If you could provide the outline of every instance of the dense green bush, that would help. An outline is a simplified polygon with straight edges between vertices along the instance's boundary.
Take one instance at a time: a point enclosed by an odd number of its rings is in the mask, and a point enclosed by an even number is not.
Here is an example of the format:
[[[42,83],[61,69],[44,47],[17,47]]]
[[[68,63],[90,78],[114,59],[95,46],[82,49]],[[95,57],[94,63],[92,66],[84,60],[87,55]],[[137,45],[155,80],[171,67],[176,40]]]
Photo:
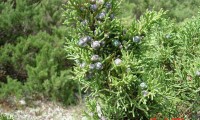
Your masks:
[[[186,0],[165,0],[124,0],[122,5],[121,12],[122,13],[120,16],[129,20],[131,19],[129,18],[135,18],[139,19],[142,14],[146,11],[146,9],[150,10],[154,10],[158,11],[161,9],[165,9],[163,10],[168,11],[168,14],[165,15],[178,22],[180,22],[186,19],[187,18],[191,18],[192,16],[196,16],[196,14],[198,11],[200,5],[200,1],[198,0],[194,0],[190,1]]]
[[[10,116],[4,114],[0,114],[0,120],[12,120],[14,119]]]
[[[92,114],[92,119],[112,119],[116,120],[127,119],[133,119],[137,120],[142,119],[146,120],[152,117],[169,118],[179,117],[192,119],[200,108],[196,107],[200,105],[199,100],[200,89],[199,82],[199,78],[200,74],[199,69],[199,34],[199,17],[194,20],[179,26],[164,17],[166,13],[161,10],[158,12],[148,11],[138,20],[134,19],[130,26],[124,27],[121,23],[120,19],[114,17],[118,12],[120,4],[119,0],[100,0],[96,1],[90,0],[69,0],[66,6],[67,9],[65,13],[66,19],[65,23],[70,31],[71,38],[67,38],[67,44],[65,48],[68,54],[68,58],[76,61],[76,65],[74,67],[74,79],[80,82],[83,86],[83,90],[89,90],[90,94],[87,100],[89,109]]]
[[[31,34],[35,34],[39,32],[40,31],[46,31],[49,33],[53,33],[52,28],[54,27],[58,27],[62,22],[61,15],[61,11],[62,11],[60,6],[64,3],[65,3],[65,0],[61,1],[55,0],[50,1],[40,0],[33,0],[35,1],[29,0],[7,0],[5,1],[0,3],[0,45],[4,45],[6,43],[15,43],[17,42],[17,38],[21,36],[26,37]]]
[[[8,0],[0,3],[0,100],[5,99],[10,96],[17,96],[17,98],[25,97],[30,98],[33,96],[44,96],[56,100],[61,101],[66,104],[70,104],[75,103],[77,98],[75,94],[79,91],[79,88],[77,82],[71,79],[70,66],[72,66],[72,61],[66,59],[66,54],[63,49],[64,43],[64,38],[68,34],[66,29],[62,25],[63,21],[62,16],[62,5],[66,1],[50,0],[52,1],[40,0],[29,1],[25,0]]]

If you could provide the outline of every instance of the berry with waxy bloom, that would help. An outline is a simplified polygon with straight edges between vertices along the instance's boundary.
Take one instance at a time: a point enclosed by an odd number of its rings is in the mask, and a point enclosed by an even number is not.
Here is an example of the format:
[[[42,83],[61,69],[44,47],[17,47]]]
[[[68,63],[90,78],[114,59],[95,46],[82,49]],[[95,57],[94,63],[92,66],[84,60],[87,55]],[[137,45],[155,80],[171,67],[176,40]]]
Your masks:
[[[131,72],[131,68],[129,66],[126,70],[126,72]]]
[[[80,38],[86,43],[91,42],[92,38],[90,36],[85,36],[87,37]]]
[[[86,20],[84,20],[80,23],[85,26],[88,24],[88,21]]]
[[[140,85],[140,86],[142,89],[147,88],[147,87],[146,83],[142,82]]]
[[[84,62],[80,64],[80,67],[83,68],[86,66],[86,63]]]
[[[78,43],[78,44],[80,47],[84,47],[88,44],[82,39],[80,39]]]
[[[98,16],[97,18],[100,20],[102,20],[106,17],[106,13],[105,12],[101,12]]]
[[[95,65],[97,70],[99,70],[103,68],[103,66],[101,62],[97,62]]]
[[[110,18],[112,21],[115,17],[115,15],[114,14],[110,14]]]
[[[99,41],[94,41],[91,43],[91,47],[96,50],[97,49],[101,47],[101,42]]]
[[[92,55],[91,60],[92,61],[99,61],[100,59],[99,55]]]
[[[98,8],[96,4],[92,4],[90,7],[90,8],[93,12],[97,10]]]
[[[96,3],[96,4],[101,5],[105,4],[104,3],[104,0],[97,0]]]
[[[170,34],[166,34],[165,38],[168,39],[172,38],[171,37],[171,35]]]
[[[149,92],[146,90],[144,90],[141,92],[144,97],[146,97],[147,96]]]
[[[200,77],[200,71],[196,71],[196,76]]]
[[[118,40],[114,40],[113,43],[113,44],[115,47],[119,47],[121,44],[122,43]]]
[[[112,8],[112,4],[108,2],[105,4],[105,6],[107,9],[111,9]]]
[[[114,61],[116,65],[120,65],[122,61],[121,59],[117,58],[118,59],[114,59],[116,60]]]
[[[89,67],[91,70],[95,69],[96,65],[95,67],[95,64],[90,64]]]
[[[139,43],[141,41],[141,37],[139,36],[134,36],[133,38],[133,42]]]

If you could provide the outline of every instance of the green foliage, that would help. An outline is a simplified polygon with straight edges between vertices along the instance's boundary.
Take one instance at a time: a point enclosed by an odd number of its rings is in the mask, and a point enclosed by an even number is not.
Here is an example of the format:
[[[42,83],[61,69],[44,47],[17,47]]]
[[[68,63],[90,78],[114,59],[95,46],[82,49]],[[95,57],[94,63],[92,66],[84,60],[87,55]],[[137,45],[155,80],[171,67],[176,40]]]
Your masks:
[[[200,89],[199,82],[199,78],[200,74],[199,69],[199,34],[199,17],[181,26],[177,25],[170,20],[165,18],[166,14],[162,9],[158,12],[152,11],[146,11],[144,15],[138,20],[134,20],[129,26],[124,27],[118,18],[111,19],[111,14],[117,15],[119,12],[120,1],[116,0],[105,0],[102,4],[101,0],[95,2],[86,0],[69,0],[66,6],[66,10],[64,14],[66,18],[65,24],[67,25],[71,37],[67,37],[65,50],[67,50],[68,58],[76,61],[76,65],[74,67],[74,79],[80,82],[83,86],[83,90],[91,92],[87,100],[89,109],[92,114],[92,119],[142,119],[146,120],[152,117],[159,117],[162,119],[166,118],[183,117],[191,120],[194,115],[200,109],[194,106],[200,106],[199,99]],[[107,8],[107,4],[109,1],[112,6],[111,8]]]
[[[49,1],[43,0],[14,0],[8,0],[0,3],[0,86],[0,100],[8,98],[10,95],[19,97],[23,97],[32,98],[31,96],[44,96],[51,99],[55,100],[60,101],[67,105],[69,104],[73,104],[77,102],[77,95],[76,95],[79,91],[79,86],[77,82],[71,79],[70,66],[72,66],[72,61],[66,59],[66,54],[63,49],[64,39],[68,33],[66,29],[62,26],[63,20],[61,16],[62,10],[62,4],[67,2],[65,0],[63,1],[53,0]]]
[[[5,2],[1,2],[0,5],[0,33],[0,45],[4,45],[6,43],[16,43],[16,41],[17,37],[21,36],[25,36],[26,37],[31,34],[35,34],[39,31],[44,31],[44,30],[50,33],[52,32],[51,30],[53,26],[59,26],[62,22],[62,20],[60,16],[61,11],[60,6],[64,1],[63,2],[56,0],[49,1],[43,0],[32,1],[22,0],[18,0],[14,1],[12,0],[8,0]]]
[[[146,11],[146,9],[150,10],[154,10],[158,11],[161,9],[165,9],[163,10],[168,11],[168,14],[166,16],[176,20],[178,22],[180,22],[186,19],[187,18],[191,18],[192,16],[196,16],[196,14],[200,5],[200,1],[198,0],[191,0],[193,1],[183,0],[179,1],[179,0],[142,0],[124,0],[122,5],[121,12],[122,14],[120,15],[122,18],[132,20],[130,19],[135,17],[135,18],[139,19],[142,14]]]
[[[0,83],[0,88],[1,86],[0,91],[1,94],[0,95],[1,100],[4,99],[5,99],[10,96],[16,96],[18,98],[22,97],[23,90],[23,86],[22,86],[21,82],[17,81],[18,80],[13,80],[13,79],[9,77],[8,76],[7,81],[6,85],[5,83]]]
[[[4,114],[0,114],[0,120],[12,120],[14,119],[10,116]]]

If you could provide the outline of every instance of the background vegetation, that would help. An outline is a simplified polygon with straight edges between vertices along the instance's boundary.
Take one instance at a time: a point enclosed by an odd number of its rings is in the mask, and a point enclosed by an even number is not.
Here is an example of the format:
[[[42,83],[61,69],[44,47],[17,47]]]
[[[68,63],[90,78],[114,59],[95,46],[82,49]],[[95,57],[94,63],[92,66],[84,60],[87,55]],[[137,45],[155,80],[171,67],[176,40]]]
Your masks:
[[[66,26],[62,24],[65,18],[62,15],[64,11],[62,5],[67,3],[65,1],[53,0],[49,1],[45,0],[1,0],[0,3],[0,101],[3,101],[10,96],[15,96],[18,98],[37,99],[41,97],[45,97],[49,99],[60,101],[67,105],[77,103],[80,93],[79,82],[73,80],[71,70],[74,62],[65,58],[68,53],[64,50],[65,38],[70,38],[71,36]],[[158,50],[151,49],[151,52],[161,52],[154,58],[157,58],[158,65],[166,65],[172,59],[167,57],[173,53],[178,55],[176,59],[179,63],[176,64],[177,70],[179,70],[191,73],[190,75],[182,74],[174,74],[173,77],[178,79],[179,78],[188,79],[192,76],[194,77],[195,70],[199,69],[198,60],[199,31],[199,17],[194,19],[192,16],[196,16],[199,10],[200,0],[194,0],[190,1],[186,0],[129,0],[124,0],[121,5],[121,8],[117,17],[121,19],[123,25],[130,26],[134,19],[140,20],[141,15],[145,14],[146,10],[154,10],[158,11],[162,9],[169,11],[161,17],[168,19],[171,18],[168,22],[172,22],[171,26],[176,26],[181,28],[163,28],[164,33],[160,34],[158,29],[153,28],[154,33],[149,33],[147,37],[151,43],[148,44],[155,44],[154,37],[156,36],[159,40],[156,46]],[[198,88],[193,84],[184,83],[184,87],[180,89],[178,85],[176,90],[180,90],[181,99],[187,99],[188,103],[180,107],[190,106],[192,100],[185,94],[190,92],[183,92],[185,91],[189,91],[194,93],[193,88]],[[172,37],[169,42],[163,40],[163,36],[169,33]],[[171,47],[178,46],[182,46],[175,51],[171,51]],[[160,46],[169,50],[165,53],[162,53]],[[195,40],[195,43],[190,43],[189,40]],[[174,81],[170,81],[170,85],[175,84]],[[197,66],[192,69],[188,69],[192,66]],[[166,23],[161,23],[165,26],[166,26]],[[180,42],[181,40],[185,40],[185,42]],[[152,75],[157,75],[156,73],[152,73]],[[178,34],[174,35],[178,30]],[[183,81],[175,81],[181,83]],[[193,96],[196,94],[190,94]]]
[[[64,37],[67,37],[67,32],[66,28],[62,25],[63,21],[62,14],[62,5],[66,3],[65,1],[51,0],[52,1],[40,0],[31,1],[23,0],[8,0],[0,3],[0,71],[0,98],[1,100],[5,99],[10,96],[17,96],[18,98],[36,96],[51,98],[69,104],[75,103],[76,99],[75,93],[79,91],[78,85],[75,81],[71,80],[69,70],[73,63],[65,58],[66,54],[63,48],[64,42]]]

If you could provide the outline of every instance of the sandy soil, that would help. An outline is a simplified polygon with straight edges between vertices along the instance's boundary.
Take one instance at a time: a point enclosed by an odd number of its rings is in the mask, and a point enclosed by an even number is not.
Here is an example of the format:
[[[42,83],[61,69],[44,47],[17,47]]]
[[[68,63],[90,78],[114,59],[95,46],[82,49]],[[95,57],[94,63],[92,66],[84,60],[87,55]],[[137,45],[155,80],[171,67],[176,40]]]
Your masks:
[[[85,108],[84,104],[82,104],[80,103],[79,105],[66,107],[66,108],[62,105],[58,103],[47,101],[42,100],[32,101],[31,106],[30,103],[26,103],[26,101],[22,100],[17,102],[19,103],[12,106],[6,102],[0,103],[0,113],[1,113],[12,116],[14,119],[15,120],[86,120],[86,118],[82,116],[83,111]]]

